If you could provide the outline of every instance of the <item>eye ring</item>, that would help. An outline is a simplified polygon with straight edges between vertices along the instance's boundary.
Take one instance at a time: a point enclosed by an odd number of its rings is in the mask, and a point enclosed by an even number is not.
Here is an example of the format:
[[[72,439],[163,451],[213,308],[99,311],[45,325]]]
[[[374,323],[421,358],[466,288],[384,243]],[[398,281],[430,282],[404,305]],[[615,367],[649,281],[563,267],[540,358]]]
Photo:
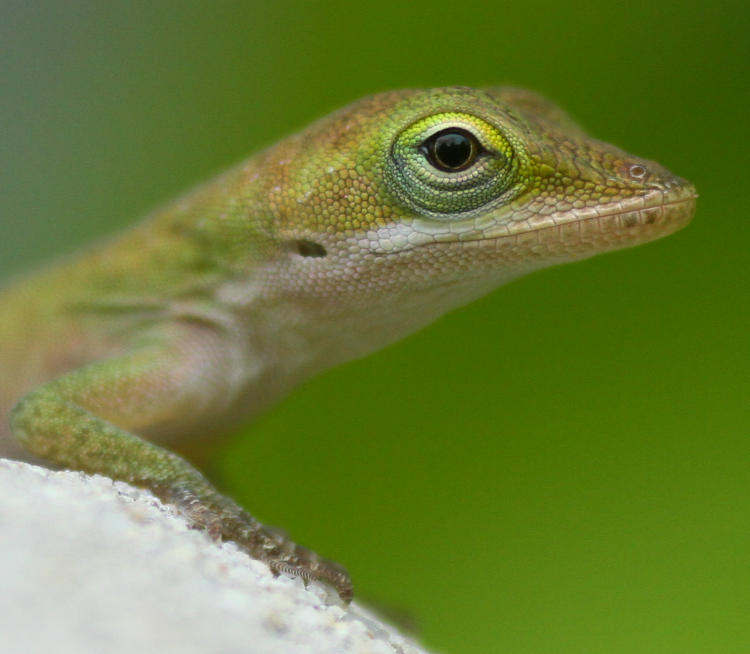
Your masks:
[[[438,220],[451,219],[459,215],[464,216],[496,202],[506,201],[511,193],[515,194],[523,188],[518,177],[519,169],[525,159],[518,140],[512,138],[492,123],[468,113],[456,112],[442,112],[420,117],[395,134],[389,144],[390,152],[385,170],[385,180],[389,189],[400,203],[417,213]],[[445,145],[444,136],[450,136],[449,141],[457,141],[458,149],[436,147],[440,144]]]
[[[484,150],[476,137],[468,130],[458,127],[449,127],[432,135],[419,146],[419,150],[433,167],[440,171],[452,173],[464,171],[472,166],[476,161],[478,157]]]

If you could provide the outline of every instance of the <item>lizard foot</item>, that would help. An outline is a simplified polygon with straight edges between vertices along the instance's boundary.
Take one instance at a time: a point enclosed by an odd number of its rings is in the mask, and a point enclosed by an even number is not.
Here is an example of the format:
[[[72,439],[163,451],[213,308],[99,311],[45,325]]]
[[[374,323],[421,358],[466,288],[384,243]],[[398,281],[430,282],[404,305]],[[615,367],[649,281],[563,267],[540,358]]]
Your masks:
[[[344,602],[349,603],[353,597],[353,589],[350,577],[342,566],[322,558],[312,551],[291,541],[283,530],[263,525],[232,500],[213,490],[207,499],[182,486],[170,488],[166,495],[166,500],[177,507],[180,512],[196,528],[205,530],[212,539],[232,540],[250,556],[266,563],[275,575],[282,574],[301,578],[306,584],[314,580],[332,587]]]

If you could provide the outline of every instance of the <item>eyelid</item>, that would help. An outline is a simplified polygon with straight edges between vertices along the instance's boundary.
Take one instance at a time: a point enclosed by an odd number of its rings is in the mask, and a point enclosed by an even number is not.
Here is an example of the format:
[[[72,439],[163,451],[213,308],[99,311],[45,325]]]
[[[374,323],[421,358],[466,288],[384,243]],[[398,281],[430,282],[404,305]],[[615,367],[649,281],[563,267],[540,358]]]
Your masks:
[[[453,130],[459,130],[464,131],[474,136],[481,145],[483,142],[481,131],[470,121],[465,121],[453,119],[452,121],[438,122],[425,129],[420,135],[422,141],[426,141],[443,131]]]

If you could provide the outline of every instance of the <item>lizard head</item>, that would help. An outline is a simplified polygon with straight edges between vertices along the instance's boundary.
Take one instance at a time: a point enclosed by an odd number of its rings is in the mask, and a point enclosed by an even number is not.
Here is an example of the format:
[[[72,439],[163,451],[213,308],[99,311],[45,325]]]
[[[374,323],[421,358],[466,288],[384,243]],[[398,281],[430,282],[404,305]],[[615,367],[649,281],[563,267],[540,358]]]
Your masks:
[[[694,214],[695,188],[654,162],[644,160],[586,135],[561,109],[533,93],[512,88],[480,90],[462,87],[400,91],[373,96],[341,110],[267,153],[273,182],[268,191],[268,203],[274,211],[276,231],[301,266],[327,268],[340,280],[346,277],[353,291],[366,295],[364,287],[391,282],[405,289],[427,286],[483,287],[490,286],[531,270],[653,240],[684,226]]]

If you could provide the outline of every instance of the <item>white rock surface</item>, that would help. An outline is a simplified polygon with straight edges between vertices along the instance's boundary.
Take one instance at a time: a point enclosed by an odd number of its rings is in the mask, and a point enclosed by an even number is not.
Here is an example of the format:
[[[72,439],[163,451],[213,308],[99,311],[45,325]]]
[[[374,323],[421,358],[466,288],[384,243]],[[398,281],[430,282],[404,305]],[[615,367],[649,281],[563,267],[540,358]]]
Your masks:
[[[71,472],[56,472],[0,458],[0,651],[12,654],[102,654],[172,654],[394,654],[428,654],[355,603],[345,608],[322,586],[312,583],[306,590],[300,580],[273,577],[266,566],[247,557],[231,543],[216,544],[200,532],[190,529],[181,517],[150,494],[106,478]]]

